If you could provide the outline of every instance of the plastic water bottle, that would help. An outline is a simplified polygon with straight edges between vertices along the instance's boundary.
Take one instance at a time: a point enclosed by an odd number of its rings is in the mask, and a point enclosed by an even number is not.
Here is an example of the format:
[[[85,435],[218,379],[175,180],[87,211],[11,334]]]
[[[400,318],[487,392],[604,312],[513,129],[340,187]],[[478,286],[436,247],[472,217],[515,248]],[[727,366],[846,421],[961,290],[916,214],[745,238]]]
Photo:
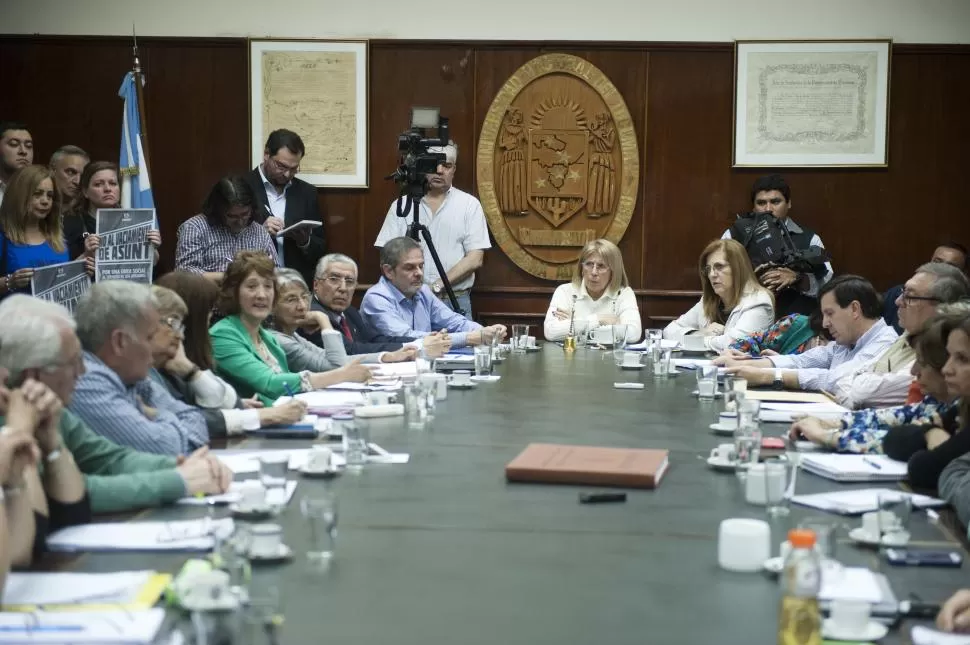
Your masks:
[[[821,622],[818,599],[821,582],[821,563],[820,556],[814,548],[816,539],[813,530],[796,529],[789,532],[788,537],[792,549],[785,561],[783,575],[783,596],[781,602],[777,645],[821,645]]]

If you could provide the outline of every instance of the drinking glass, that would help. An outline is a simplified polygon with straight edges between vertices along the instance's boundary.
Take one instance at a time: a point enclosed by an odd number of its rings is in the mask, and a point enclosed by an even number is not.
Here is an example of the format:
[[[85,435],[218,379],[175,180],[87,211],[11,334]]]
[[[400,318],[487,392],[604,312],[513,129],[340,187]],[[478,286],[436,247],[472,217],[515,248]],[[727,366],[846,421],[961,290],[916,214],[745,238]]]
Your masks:
[[[240,613],[241,621],[239,639],[232,641],[241,645],[262,645],[269,642],[279,642],[272,639],[271,634],[276,638],[283,623],[282,608],[279,589],[274,586],[257,585],[253,587],[249,603]]]
[[[259,476],[261,483],[265,486],[267,503],[272,504],[271,500],[285,500],[285,489],[289,465],[289,454],[282,450],[279,454],[268,454],[259,458]],[[273,504],[277,506],[282,506],[282,504]]]
[[[881,542],[884,537],[898,535],[902,533],[908,534],[912,509],[911,497],[903,493],[889,491],[877,495],[878,504],[879,536]]]
[[[338,514],[338,504],[336,495],[331,492],[315,492],[311,495],[305,496],[301,499],[300,507],[308,532],[308,538],[307,557],[309,561],[316,563],[328,561],[335,555]]]
[[[700,366],[696,371],[697,377],[697,388],[699,398],[709,400],[715,398],[718,390],[717,385],[717,367],[712,365]]]
[[[789,514],[790,485],[793,481],[793,464],[784,458],[765,459],[764,466],[764,476],[766,513],[773,517],[783,517]]]
[[[837,532],[842,526],[841,522],[817,518],[809,518],[800,522],[798,527],[812,530],[815,534],[816,538],[815,549],[822,560],[835,561],[836,558]]]
[[[760,426],[760,414],[761,400],[749,399],[745,397],[736,399],[738,403],[738,408],[739,424],[751,424]]]
[[[343,424],[346,464],[346,470],[349,472],[360,472],[366,463],[368,450],[366,438],[363,434],[362,428],[362,424],[355,419],[351,419]],[[419,383],[415,383],[414,387],[424,388],[424,386]]]
[[[671,371],[672,350],[661,350],[658,342],[655,346],[654,353],[655,357],[652,364],[653,376],[659,378],[666,378]]]
[[[428,413],[427,406],[427,397],[425,393],[425,386],[418,382],[405,384],[403,388],[403,393],[406,421],[409,428],[420,429],[424,428]]]
[[[735,434],[735,452],[737,456],[737,466],[736,471],[741,478],[745,477],[748,467],[759,462],[761,442],[762,437],[760,427],[754,424],[739,424]]]
[[[612,349],[615,363],[618,367],[622,365],[627,341],[627,333],[628,325],[624,324],[616,324],[611,325],[613,342]]]
[[[739,402],[744,400],[747,389],[747,383],[746,379],[730,374],[725,374],[724,379],[725,412],[738,412]]]
[[[492,373],[492,349],[490,345],[479,345],[474,348],[475,372],[477,376],[490,376]]]
[[[526,349],[526,340],[528,335],[529,325],[515,324],[512,327],[512,336],[510,340],[512,352],[517,353],[525,353]]]

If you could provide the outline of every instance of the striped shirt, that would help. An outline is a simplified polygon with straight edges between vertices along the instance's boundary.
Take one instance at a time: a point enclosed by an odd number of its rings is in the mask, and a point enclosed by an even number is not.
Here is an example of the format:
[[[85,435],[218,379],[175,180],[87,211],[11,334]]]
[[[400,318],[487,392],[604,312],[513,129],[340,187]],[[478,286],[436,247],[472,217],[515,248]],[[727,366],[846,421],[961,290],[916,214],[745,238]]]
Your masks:
[[[249,225],[238,234],[231,232],[227,226],[211,226],[205,215],[199,214],[188,219],[179,226],[175,261],[176,269],[195,273],[224,272],[238,251],[246,250],[261,250],[271,257],[277,266],[282,266],[278,256],[276,246],[262,225],[251,219]]]
[[[487,226],[482,206],[477,197],[453,187],[446,193],[445,198],[437,212],[432,214],[425,201],[420,202],[419,222],[427,226],[444,269],[447,273],[470,251],[491,249]],[[407,217],[397,217],[397,200],[390,205],[382,228],[375,242],[375,247],[382,247],[391,239],[406,236],[408,227],[414,219],[411,212]],[[423,237],[419,241],[425,256],[424,279],[426,284],[432,284],[440,278]],[[474,272],[467,277],[453,284],[453,290],[460,291],[470,289],[474,283]]]
[[[79,379],[69,409],[98,434],[120,445],[127,446],[143,452],[175,456],[189,453],[208,443],[209,439],[205,418],[199,409],[176,400],[161,386],[147,378],[131,386],[126,386],[116,372],[90,352],[84,352],[85,373]],[[154,410],[151,418],[142,411],[143,406]]]

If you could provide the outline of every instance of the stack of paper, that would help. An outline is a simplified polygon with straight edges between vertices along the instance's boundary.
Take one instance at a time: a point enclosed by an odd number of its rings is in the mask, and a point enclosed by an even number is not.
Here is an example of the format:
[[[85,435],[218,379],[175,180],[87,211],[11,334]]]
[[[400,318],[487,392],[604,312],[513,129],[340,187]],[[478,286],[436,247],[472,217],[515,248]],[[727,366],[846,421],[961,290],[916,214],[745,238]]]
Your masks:
[[[911,638],[913,645],[970,645],[970,634],[961,634],[941,632],[921,625],[916,625],[912,627]]]
[[[93,644],[102,645],[150,643],[154,640],[165,618],[165,609],[150,609],[138,611],[0,613],[0,641],[6,645],[33,644]]]
[[[909,497],[914,507],[921,508],[939,507],[947,504],[943,500],[923,495],[906,493],[902,491],[885,488],[869,488],[863,489],[794,496],[791,501],[804,506],[846,515],[855,515],[878,510],[878,501],[880,496],[888,496]]]
[[[259,451],[231,450],[211,450],[210,454],[218,457],[234,474],[259,473],[259,459],[266,455],[280,455],[285,454],[289,456],[289,469],[294,470],[299,468],[298,464],[305,463],[306,459],[305,455],[309,452],[309,449],[293,449],[289,450],[265,450]]]
[[[823,601],[842,600],[855,600],[867,602],[871,604],[878,604],[883,598],[882,588],[876,575],[868,569],[859,567],[824,566],[822,572],[819,600]]]
[[[369,383],[347,382],[343,382],[329,386],[325,389],[330,390],[363,391],[395,391],[399,389],[403,386],[403,381],[391,378],[387,380],[383,379]]]
[[[789,423],[798,418],[806,416],[811,416],[823,419],[839,419],[850,410],[831,401],[819,402],[778,402],[766,401],[761,404],[760,417],[763,422]]]
[[[68,605],[77,609],[95,606],[103,608],[107,605],[118,605],[130,610],[151,608],[157,601],[171,579],[171,575],[148,570],[111,573],[27,573],[13,572],[8,575],[2,598],[2,604],[6,610],[33,611],[40,607],[50,608]]]
[[[137,522],[98,523],[68,527],[50,535],[47,540],[48,548],[52,551],[72,552],[143,551],[193,551],[208,552],[214,547],[214,535],[226,540],[232,533],[235,526],[231,518],[217,519],[203,518],[197,520]]]
[[[698,359],[676,358],[671,358],[671,364],[679,369],[693,370],[712,365],[713,361],[709,359]],[[719,368],[719,373],[725,373],[727,368]]]
[[[295,398],[306,403],[311,412],[318,414],[323,414],[336,409],[345,409],[363,405],[365,401],[363,394],[357,391],[349,391],[325,389],[297,394]],[[274,407],[290,401],[292,397],[285,396],[278,398],[274,403]]]
[[[178,504],[187,505],[228,504],[238,503],[241,499],[240,486],[241,482],[233,482],[227,492],[223,494],[200,497],[186,497],[177,501]],[[267,489],[266,504],[273,506],[284,506],[288,504],[292,497],[298,481],[287,481],[286,486]]]
[[[907,463],[895,461],[883,455],[870,455],[815,453],[807,453],[800,456],[800,464],[803,469],[825,478],[841,482],[896,481],[905,479],[907,475]]]

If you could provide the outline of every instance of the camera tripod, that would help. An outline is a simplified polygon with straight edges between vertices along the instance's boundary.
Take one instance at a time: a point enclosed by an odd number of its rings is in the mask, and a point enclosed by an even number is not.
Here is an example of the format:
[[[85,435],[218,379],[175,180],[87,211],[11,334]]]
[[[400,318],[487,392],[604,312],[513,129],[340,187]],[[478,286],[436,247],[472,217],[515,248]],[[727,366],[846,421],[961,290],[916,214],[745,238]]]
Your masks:
[[[443,267],[428,228],[420,222],[419,216],[421,200],[425,193],[424,182],[417,184],[409,184],[406,191],[402,191],[397,201],[397,216],[403,218],[407,216],[409,209],[413,214],[412,222],[408,227],[406,236],[420,243],[419,234],[424,239],[449,300],[452,310],[465,317],[466,313],[459,305],[458,301],[446,272]],[[402,209],[402,200],[404,201]]]

